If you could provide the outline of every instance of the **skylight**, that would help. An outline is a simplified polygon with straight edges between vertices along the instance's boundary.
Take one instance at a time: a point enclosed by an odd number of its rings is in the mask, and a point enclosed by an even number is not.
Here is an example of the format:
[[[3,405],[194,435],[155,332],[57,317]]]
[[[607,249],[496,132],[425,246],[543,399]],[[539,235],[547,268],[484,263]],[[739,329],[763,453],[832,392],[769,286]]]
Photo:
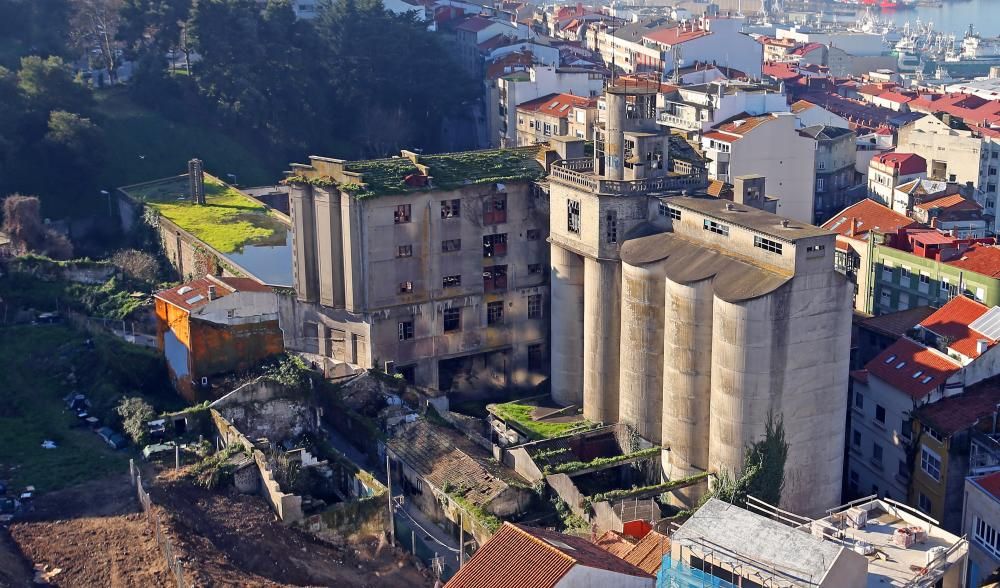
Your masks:
[[[554,539],[550,539],[546,538],[545,541],[556,547],[568,550],[575,551],[575,549],[569,545],[564,542]]]
[[[193,291],[193,288],[189,286],[183,286],[177,290],[177,294],[183,295],[189,292]]]
[[[896,355],[892,354],[894,355],[890,355],[884,362],[886,364],[890,364],[896,359]]]
[[[917,370],[912,376],[913,379],[916,379],[920,377],[923,373],[923,371],[921,370]]]
[[[560,104],[559,101],[553,101],[549,106],[549,108],[555,108]]]
[[[900,361],[895,367],[896,370],[900,369],[906,365],[906,362],[904,361]]]
[[[923,378],[922,383],[925,384],[929,383],[933,378],[932,376],[927,376]]]
[[[185,300],[186,303],[190,305],[194,304],[204,299],[204,296],[203,296],[199,294],[189,299]]]

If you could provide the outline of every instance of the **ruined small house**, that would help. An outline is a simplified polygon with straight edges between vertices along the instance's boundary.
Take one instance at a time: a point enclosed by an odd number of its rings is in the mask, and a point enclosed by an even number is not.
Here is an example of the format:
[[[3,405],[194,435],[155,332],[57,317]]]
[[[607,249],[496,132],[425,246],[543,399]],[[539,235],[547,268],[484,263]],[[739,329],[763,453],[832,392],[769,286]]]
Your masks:
[[[284,352],[282,334],[278,324],[277,297],[271,288],[249,278],[218,277],[209,275],[159,292],[155,295],[158,347],[165,355],[173,384],[180,394],[192,402],[215,398],[212,383],[213,377],[250,368],[264,358]]]
[[[457,539],[459,535],[459,525],[480,544],[486,541],[500,522],[494,517],[512,517],[525,511],[530,505],[533,494],[527,482],[511,470],[493,461],[489,453],[454,429],[445,425],[437,425],[425,419],[401,426],[396,436],[387,442],[388,453],[393,464],[393,484],[399,483],[407,500],[414,504],[433,521],[449,532]]]

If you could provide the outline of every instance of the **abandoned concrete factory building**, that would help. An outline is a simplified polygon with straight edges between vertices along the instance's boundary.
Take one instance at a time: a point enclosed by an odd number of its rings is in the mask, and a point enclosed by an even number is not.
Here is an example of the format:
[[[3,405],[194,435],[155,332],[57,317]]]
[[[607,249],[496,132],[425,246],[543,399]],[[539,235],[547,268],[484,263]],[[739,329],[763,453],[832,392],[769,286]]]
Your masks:
[[[741,472],[745,446],[762,438],[769,415],[782,416],[788,447],[782,504],[791,510],[816,514],[840,501],[850,336],[850,301],[847,283],[834,269],[835,234],[765,212],[768,202],[761,177],[737,178],[732,200],[667,196],[689,180],[667,164],[667,136],[655,126],[655,89],[639,87],[611,86],[606,92],[606,121],[596,129],[594,157],[566,157],[574,146],[563,142],[563,159],[553,163],[549,177],[551,265],[551,392],[558,403],[581,405],[589,421],[631,424],[640,436],[662,446],[663,476],[675,480],[701,471]]]
[[[465,382],[529,388],[543,379],[547,369],[546,355],[548,283],[547,206],[535,183],[546,171],[537,159],[541,148],[528,148],[431,155],[403,151],[402,157],[368,161],[348,161],[312,156],[308,165],[294,165],[288,178],[294,233],[295,300],[285,296],[280,309],[287,347],[317,354],[328,364],[345,362],[363,367],[389,367],[416,385],[444,390],[460,389]]]

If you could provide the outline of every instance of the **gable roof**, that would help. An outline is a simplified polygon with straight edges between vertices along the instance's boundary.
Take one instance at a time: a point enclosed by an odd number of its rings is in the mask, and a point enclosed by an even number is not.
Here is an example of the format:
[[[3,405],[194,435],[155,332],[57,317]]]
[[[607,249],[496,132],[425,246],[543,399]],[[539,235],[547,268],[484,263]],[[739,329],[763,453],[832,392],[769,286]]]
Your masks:
[[[929,210],[936,208],[955,210],[978,210],[982,207],[973,200],[965,198],[962,194],[955,193],[950,195],[920,203],[914,205],[914,209]]]
[[[1000,379],[993,377],[968,387],[961,393],[918,408],[915,413],[917,418],[941,434],[948,436],[975,426],[980,420],[991,417],[995,413],[1000,402]]]
[[[651,578],[650,574],[591,543],[585,539],[542,529],[505,522],[499,531],[477,551],[470,561],[457,572],[446,584],[446,588],[504,588],[519,587],[548,588],[556,586],[574,565],[580,565],[634,577]]]
[[[894,233],[900,229],[919,225],[919,223],[871,199],[864,199],[846,208],[823,224],[822,228],[835,232],[844,237],[855,238],[866,240],[870,230],[877,230],[884,233]]]
[[[914,399],[920,399],[944,383],[947,379],[961,368],[957,362],[938,352],[932,350],[909,339],[903,338],[895,342],[865,366],[869,376],[873,375],[898,390],[909,395]]]
[[[935,312],[920,323],[922,327],[941,337],[948,337],[951,341],[948,346],[964,356],[974,359],[979,356],[977,349],[977,341],[981,339],[988,341],[989,345],[996,344],[995,340],[973,330],[970,326],[973,322],[987,312],[989,308],[964,296],[956,296]]]
[[[856,321],[859,327],[897,338],[902,337],[908,331],[920,323],[936,311],[931,306],[918,306],[908,309],[869,317]]]
[[[735,142],[754,129],[776,118],[771,114],[767,114],[754,116],[742,113],[718,125],[711,131],[707,132],[702,136],[726,142]]]
[[[957,93],[951,94],[922,94],[909,103],[910,108],[929,113],[946,113],[960,118],[969,124],[994,123],[1000,122],[1000,100],[987,100],[976,95]]]
[[[917,154],[896,152],[892,151],[873,156],[871,162],[878,163],[887,167],[898,169],[901,175],[906,175],[926,172],[927,168],[926,160]]]
[[[670,538],[652,529],[625,555],[623,559],[650,574],[657,574],[662,564],[663,557],[670,552]]]
[[[797,114],[813,108],[817,106],[817,105],[813,103],[806,100],[799,100],[791,104],[790,108],[793,113]]]
[[[682,27],[675,27],[665,28],[645,33],[643,37],[645,40],[666,45],[675,45],[684,43],[711,34],[709,31],[699,29],[691,30],[686,30]]]
[[[154,297],[189,312],[204,306],[210,302],[209,296],[210,288],[214,288],[216,299],[241,291],[254,292],[273,292],[271,288],[250,278],[220,277],[210,275],[205,277],[196,279],[168,289],[157,292]]]
[[[950,265],[974,272],[979,274],[996,278],[1000,278],[1000,249],[996,246],[979,243],[974,243],[969,248],[962,252],[961,257],[947,262]]]
[[[478,32],[487,28],[495,23],[491,20],[480,16],[471,16],[455,28],[455,29],[470,32]]]
[[[561,118],[567,118],[572,111],[572,107],[581,107],[596,106],[596,99],[561,93],[553,93],[545,96],[522,103],[517,106],[517,109],[528,112],[536,112],[540,114]]]

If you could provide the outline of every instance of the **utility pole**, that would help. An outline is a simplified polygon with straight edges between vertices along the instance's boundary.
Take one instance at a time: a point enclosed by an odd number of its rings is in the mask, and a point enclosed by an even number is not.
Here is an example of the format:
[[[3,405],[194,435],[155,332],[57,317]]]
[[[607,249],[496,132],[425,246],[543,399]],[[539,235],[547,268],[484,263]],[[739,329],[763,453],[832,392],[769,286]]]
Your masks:
[[[464,511],[460,509],[459,512],[460,516],[459,559],[459,570],[464,564]]]
[[[389,521],[389,529],[390,545],[395,546],[394,514],[392,488],[391,481],[391,463],[388,448],[386,448],[386,459],[387,477],[388,499]]]

